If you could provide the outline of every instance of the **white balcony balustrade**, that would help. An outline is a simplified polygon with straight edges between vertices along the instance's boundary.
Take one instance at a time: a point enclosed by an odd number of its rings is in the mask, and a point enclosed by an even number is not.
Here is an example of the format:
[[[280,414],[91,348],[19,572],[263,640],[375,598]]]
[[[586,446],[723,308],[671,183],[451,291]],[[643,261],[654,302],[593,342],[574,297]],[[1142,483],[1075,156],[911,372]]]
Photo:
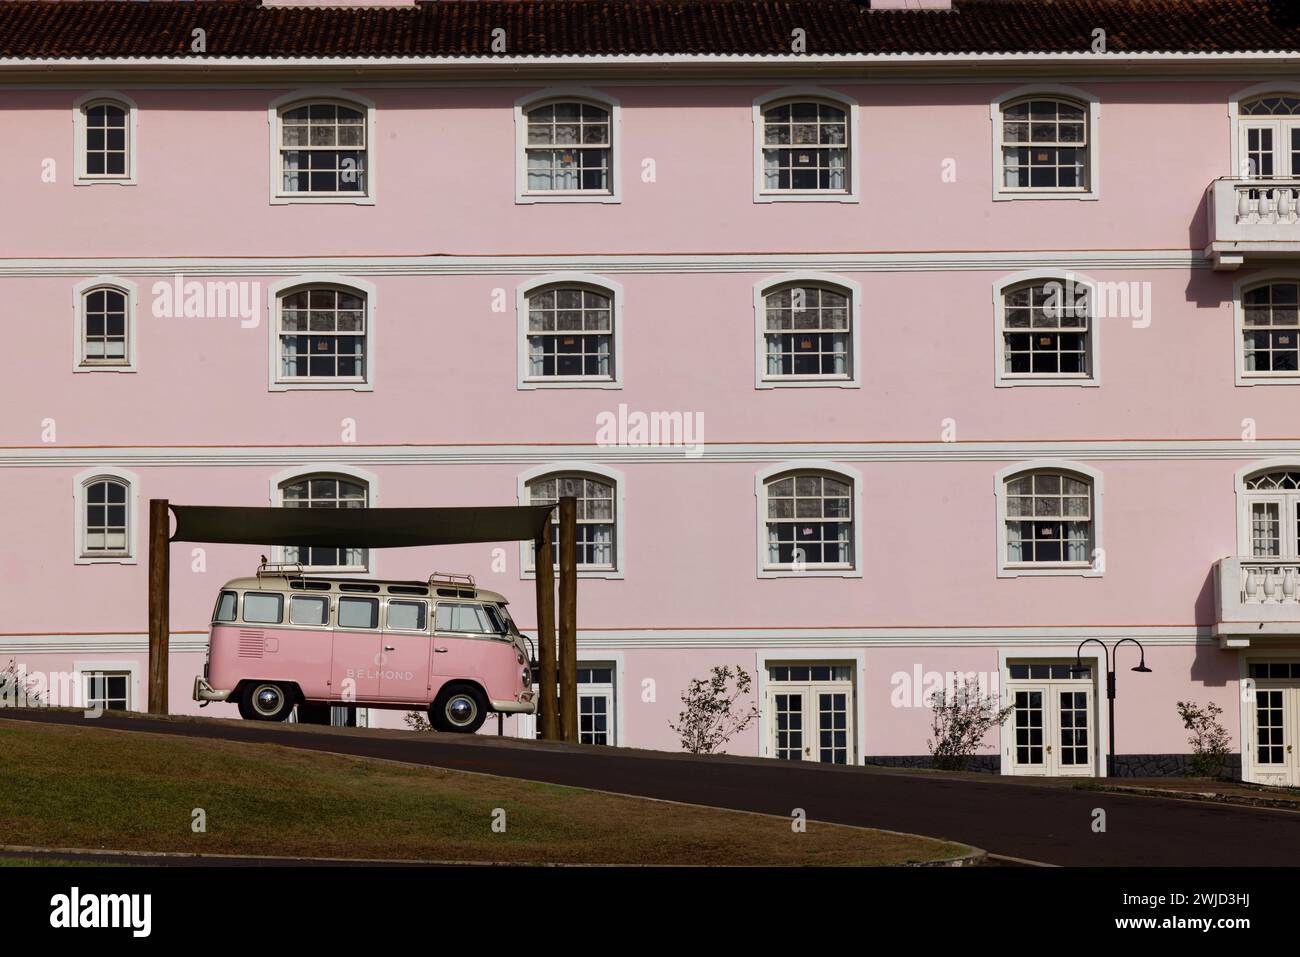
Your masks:
[[[1214,567],[1216,613],[1213,632],[1225,646],[1246,647],[1254,640],[1280,636],[1292,639],[1300,635],[1300,561],[1272,559],[1230,557],[1219,560]]]
[[[1242,582],[1241,601],[1246,604],[1257,603],[1300,603],[1300,562],[1287,563],[1265,560],[1242,560]]]
[[[1213,182],[1207,192],[1209,243],[1205,253],[1214,259],[1216,269],[1236,269],[1253,253],[1260,257],[1300,257],[1300,179],[1251,179],[1223,178]]]

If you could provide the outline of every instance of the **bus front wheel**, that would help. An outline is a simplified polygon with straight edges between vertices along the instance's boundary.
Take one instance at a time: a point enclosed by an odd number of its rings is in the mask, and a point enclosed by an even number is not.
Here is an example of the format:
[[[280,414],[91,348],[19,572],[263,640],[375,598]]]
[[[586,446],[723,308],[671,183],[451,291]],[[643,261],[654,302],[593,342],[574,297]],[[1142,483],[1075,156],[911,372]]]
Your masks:
[[[239,701],[239,710],[242,717],[249,720],[282,721],[287,719],[295,704],[295,698],[290,689],[283,685],[269,682],[254,682],[247,686]]]
[[[481,691],[471,685],[452,685],[442,690],[430,709],[430,720],[436,730],[446,732],[474,733],[483,725],[487,715],[487,703]]]

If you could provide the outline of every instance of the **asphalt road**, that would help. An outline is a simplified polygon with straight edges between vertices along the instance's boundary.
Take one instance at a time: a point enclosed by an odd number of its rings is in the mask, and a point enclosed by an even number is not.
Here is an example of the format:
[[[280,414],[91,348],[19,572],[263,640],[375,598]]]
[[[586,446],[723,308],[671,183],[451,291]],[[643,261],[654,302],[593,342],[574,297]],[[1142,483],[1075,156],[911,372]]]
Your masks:
[[[1055,784],[1000,777],[950,777],[864,768],[793,764],[760,759],[697,756],[524,741],[481,735],[467,736],[271,724],[257,722],[107,715],[87,720],[78,712],[37,709],[0,712],[0,720],[24,720],[281,745],[513,777],[676,801],[787,816],[801,807],[809,819],[916,833],[970,844],[995,854],[1054,864],[1080,866],[1293,866],[1300,861],[1300,813],[1083,790]],[[1105,831],[1093,831],[1097,809],[1105,814]]]

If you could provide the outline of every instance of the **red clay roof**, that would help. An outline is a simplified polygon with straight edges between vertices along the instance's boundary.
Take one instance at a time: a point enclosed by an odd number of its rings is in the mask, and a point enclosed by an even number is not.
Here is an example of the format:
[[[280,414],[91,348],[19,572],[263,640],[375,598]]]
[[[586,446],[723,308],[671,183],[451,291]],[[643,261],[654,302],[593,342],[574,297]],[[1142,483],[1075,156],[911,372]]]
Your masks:
[[[1300,51],[1300,21],[1293,0],[956,0],[952,11],[871,11],[868,0],[435,0],[408,7],[366,8],[261,7],[257,0],[212,0],[196,3],[129,0],[0,0],[0,58],[207,56],[306,57],[454,57],[490,55],[491,30],[504,27],[512,56],[652,54],[789,54],[791,30],[806,30],[808,53],[988,53],[1089,51],[1095,28],[1105,29],[1108,52]],[[190,53],[191,29],[207,31],[207,54]]]

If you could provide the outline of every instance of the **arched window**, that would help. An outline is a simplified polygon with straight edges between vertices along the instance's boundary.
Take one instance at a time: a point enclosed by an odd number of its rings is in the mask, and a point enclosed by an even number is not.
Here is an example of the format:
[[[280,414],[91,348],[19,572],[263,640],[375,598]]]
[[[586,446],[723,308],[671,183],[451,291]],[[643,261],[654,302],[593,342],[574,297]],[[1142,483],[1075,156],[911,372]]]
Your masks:
[[[284,198],[311,197],[351,200],[369,195],[371,172],[369,134],[369,108],[363,104],[334,100],[298,100],[275,109],[278,165],[275,177],[275,194]]]
[[[1300,176],[1300,96],[1278,93],[1243,100],[1238,107],[1238,154],[1241,167],[1237,174],[1248,179],[1290,178]]]
[[[1241,524],[1243,549],[1245,557],[1300,560],[1300,467],[1261,471],[1243,479]]]
[[[132,183],[135,175],[134,134],[136,110],[132,103],[115,95],[92,95],[78,102],[76,115],[78,138],[77,161],[77,181],[81,183],[109,182]]]
[[[760,161],[762,176],[760,194],[849,194],[852,190],[849,110],[844,103],[815,99],[784,99],[761,105]]]
[[[279,505],[289,508],[369,508],[370,492],[369,483],[353,476],[319,473],[294,477],[279,483]],[[360,548],[340,548],[313,546],[284,546],[282,560],[288,562],[298,562],[317,571],[367,571],[369,563],[368,549]]]
[[[557,504],[560,498],[571,496],[577,498],[577,567],[581,570],[613,570],[617,568],[618,553],[617,530],[618,515],[616,482],[610,477],[585,472],[563,473],[556,472],[537,476],[527,481],[525,486],[529,503],[535,505]],[[559,552],[559,510],[555,509],[552,519],[552,559],[558,568]],[[536,561],[530,550],[530,566]]]
[[[524,181],[522,193],[564,196],[613,195],[615,191],[613,123],[612,108],[610,104],[581,99],[546,100],[523,108],[523,121],[526,128],[523,138]]]
[[[1091,137],[1089,104],[1074,99],[1043,94],[1033,94],[1000,103],[998,130],[1001,159],[1000,181],[1002,192],[1086,192],[1090,190],[1092,172],[1090,159]]]
[[[1300,368],[1300,280],[1279,280],[1266,282],[1243,288],[1240,294],[1240,313],[1241,373],[1244,378],[1295,378]]]
[[[1008,568],[1027,567],[1091,567],[1095,542],[1093,480],[1085,474],[1053,469],[1034,469],[1007,475],[1004,480],[1003,519],[1005,533],[1003,562]]]
[[[532,289],[524,293],[527,315],[525,336],[526,356],[524,382],[615,381],[615,290],[584,283],[560,283]]]
[[[276,299],[276,364],[275,381],[282,384],[355,384],[368,382],[369,349],[368,294],[360,289],[333,284],[299,285],[280,293]]]
[[[776,474],[763,482],[762,511],[765,534],[763,569],[795,571],[825,569],[851,569],[855,567],[854,496],[853,480],[844,475],[818,470],[798,470]]]
[[[763,295],[764,379],[768,381],[813,380],[847,380],[853,378],[852,345],[852,294],[849,289],[824,283],[796,282],[773,287]]]
[[[130,283],[104,277],[86,281],[74,289],[74,306],[77,318],[76,370],[83,371],[102,369],[112,371],[129,371],[134,368],[133,316],[134,306],[134,286]]]
[[[93,471],[77,475],[74,485],[76,513],[76,544],[75,561],[79,564],[108,563],[134,563],[137,484],[134,475],[118,471]]]
[[[1000,341],[1001,363],[999,379],[1008,385],[1017,380],[1085,380],[1093,377],[1092,286],[1077,282],[1071,277],[1051,277],[1015,283],[1002,289],[1000,296]]]

